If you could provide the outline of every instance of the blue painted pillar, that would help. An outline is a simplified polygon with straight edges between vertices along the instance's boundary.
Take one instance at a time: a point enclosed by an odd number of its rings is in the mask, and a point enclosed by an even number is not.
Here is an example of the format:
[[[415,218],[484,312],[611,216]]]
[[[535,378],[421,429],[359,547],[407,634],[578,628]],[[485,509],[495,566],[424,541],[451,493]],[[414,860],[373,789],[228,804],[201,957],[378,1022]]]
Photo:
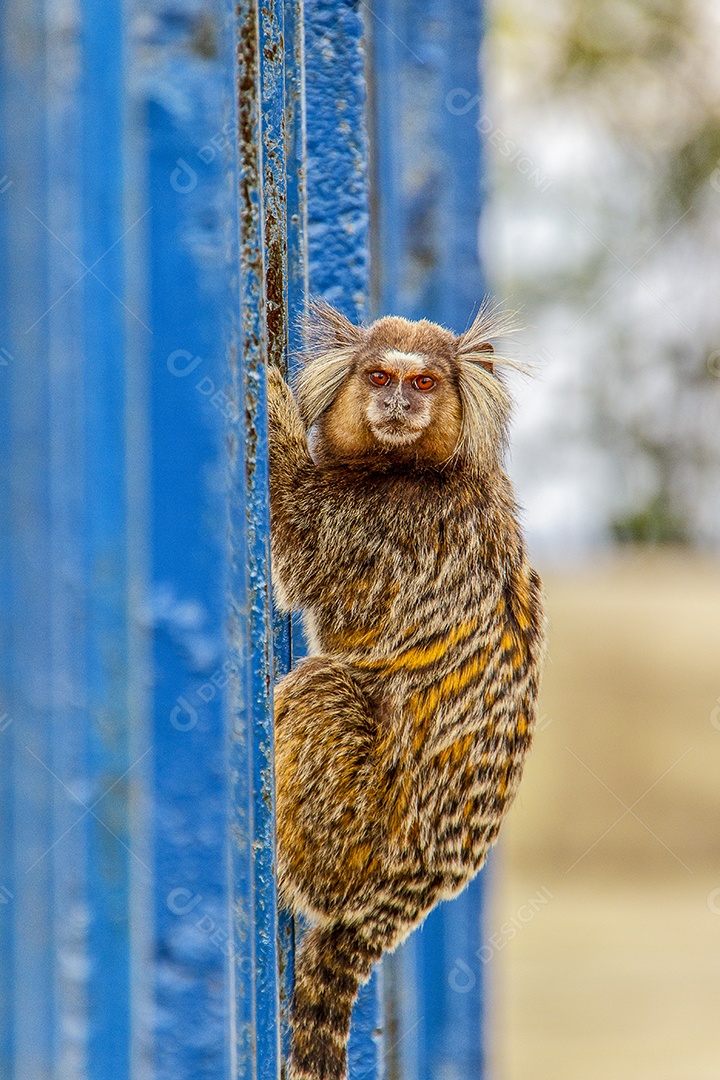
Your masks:
[[[94,1016],[87,1043],[87,1072],[90,1077],[106,1077],[112,1072],[121,1080],[130,1076],[130,883],[132,851],[129,797],[132,767],[143,764],[130,755],[129,653],[131,646],[130,615],[127,602],[129,577],[128,552],[132,493],[128,491],[127,454],[126,320],[132,316],[127,305],[124,237],[130,225],[125,216],[124,70],[125,58],[124,27],[120,7],[97,0],[83,0],[79,7],[82,66],[78,89],[80,109],[80,213],[83,235],[78,261],[83,280],[81,393],[84,446],[84,522],[81,543],[86,612],[84,658],[86,744],[78,778],[86,778],[84,805],[91,806],[87,819],[86,889],[89,914],[85,951],[90,964],[85,992]],[[71,717],[60,715],[55,748],[63,755],[63,731]],[[63,858],[58,864],[58,883],[63,884],[65,866],[75,878],[76,869]],[[66,625],[62,643],[67,647],[72,628]],[[72,918],[74,901],[70,898],[64,916]],[[68,416],[57,416],[58,430],[67,423]],[[69,500],[61,493],[59,501],[65,508]]]
[[[375,0],[366,10],[370,57],[370,121],[372,176],[372,314],[394,313],[415,319],[426,317],[460,332],[467,327],[486,291],[477,248],[483,199],[481,142],[477,124],[480,113],[479,53],[482,35],[482,0]],[[451,976],[458,956],[470,964],[481,939],[484,881],[483,873],[457,900],[439,906],[396,954],[385,961],[387,1011],[393,1035],[388,1040],[387,1074],[391,1080],[450,1080],[484,1076],[483,987],[477,963],[461,988]]]
[[[24,1053],[28,1078],[42,1080],[50,1075],[56,1031],[52,984],[52,858],[46,855],[52,843],[53,778],[39,761],[51,766],[51,691],[47,677],[51,655],[50,627],[45,613],[50,609],[50,483],[42,464],[49,458],[48,323],[41,318],[48,305],[47,263],[49,238],[25,208],[28,204],[40,218],[46,218],[46,121],[42,101],[33,90],[44,83],[46,35],[41,3],[7,3],[2,10],[2,55],[0,65],[3,146],[0,173],[0,228],[4,247],[0,342],[0,426],[4,449],[0,480],[0,497],[3,630],[0,753],[4,797],[0,825],[0,962],[4,973],[0,1019],[0,1072],[12,1077],[17,1054]],[[12,251],[23,253],[10,261]]]
[[[309,281],[310,293],[322,297],[357,322],[367,317],[369,293],[369,205],[367,153],[368,147],[365,123],[366,90],[364,64],[364,28],[361,6],[353,0],[305,0]]]
[[[365,14],[370,42],[371,147],[373,228],[371,237],[372,259],[373,314],[392,310],[409,318],[430,317],[458,331],[464,330],[486,289],[477,247],[484,188],[481,139],[477,124],[482,111],[479,57],[483,26],[483,0],[377,0]]]
[[[3,867],[11,880],[3,908],[3,980],[8,990],[2,1022],[2,1075],[15,1078],[130,1076],[130,957],[129,728],[128,667],[133,638],[127,604],[129,511],[126,439],[124,236],[126,232],[122,70],[123,28],[117,7],[88,2],[77,5],[5,4],[2,15],[2,233],[6,304],[0,331],[9,379],[2,386],[9,486],[2,540],[5,567],[2,606],[8,637],[2,698],[9,701],[7,735],[0,753],[8,753],[11,790],[3,810]]]
[[[268,447],[265,367],[270,360],[284,365],[287,341],[286,211],[285,206],[283,15],[281,4],[261,9],[255,0],[247,0],[236,7],[235,46],[237,56],[235,112],[239,281],[237,300],[238,317],[230,344],[229,369],[233,398],[240,406],[231,434],[229,469],[231,569],[230,576],[231,647],[237,659],[238,675],[231,683],[231,874],[235,953],[233,969],[233,1076],[276,1080],[280,1069],[279,980],[277,893],[274,873],[275,853],[272,691],[274,679],[268,490]]]
[[[225,1080],[229,1073],[229,977],[232,937],[228,913],[228,765],[224,698],[234,669],[227,647],[225,585],[227,560],[226,429],[238,416],[238,404],[231,400],[226,373],[227,324],[230,301],[227,232],[233,228],[226,164],[232,137],[225,101],[230,72],[223,53],[224,9],[221,3],[159,5],[141,0],[134,42],[133,112],[142,139],[136,180],[142,193],[137,210],[144,216],[143,282],[148,332],[143,337],[142,398],[145,402],[146,491],[144,545],[146,588],[140,611],[148,632],[146,706],[150,772],[143,825],[148,873],[139,883],[145,905],[139,914],[137,947],[148,968],[138,968],[136,991],[146,1008],[137,1010],[137,1035],[148,1076],[156,1080]]]
[[[309,286],[311,294],[323,297],[355,322],[367,318],[369,307],[369,224],[368,145],[365,121],[366,99],[364,29],[361,6],[352,0],[305,0]],[[381,968],[377,968],[369,983],[361,990],[354,1012],[349,1052],[350,1080],[361,1080],[382,1075],[383,1059],[382,1045]]]

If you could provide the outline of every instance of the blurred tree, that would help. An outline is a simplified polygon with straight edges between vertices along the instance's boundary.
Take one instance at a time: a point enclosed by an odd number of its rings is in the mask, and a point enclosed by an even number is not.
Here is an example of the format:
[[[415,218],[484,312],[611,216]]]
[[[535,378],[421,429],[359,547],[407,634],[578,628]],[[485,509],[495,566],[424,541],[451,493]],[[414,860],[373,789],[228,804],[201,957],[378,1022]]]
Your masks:
[[[565,361],[574,390],[588,407],[583,436],[601,451],[606,467],[605,530],[617,540],[635,542],[718,543],[720,532],[720,9],[708,0],[494,0],[490,39],[492,123],[517,144],[548,180],[544,187],[532,184],[499,138],[494,142],[501,213],[524,223],[523,246],[509,245],[494,285],[525,307],[531,325],[553,325],[559,354],[573,352]],[[577,431],[577,416],[559,407],[549,437],[561,441]]]

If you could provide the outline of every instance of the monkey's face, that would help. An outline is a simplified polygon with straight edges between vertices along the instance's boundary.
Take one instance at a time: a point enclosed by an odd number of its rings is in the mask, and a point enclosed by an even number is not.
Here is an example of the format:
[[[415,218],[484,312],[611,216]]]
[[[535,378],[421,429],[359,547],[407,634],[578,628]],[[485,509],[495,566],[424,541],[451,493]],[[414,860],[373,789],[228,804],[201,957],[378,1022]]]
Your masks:
[[[368,424],[378,442],[392,446],[404,446],[416,442],[433,422],[433,406],[445,390],[443,375],[422,355],[391,350],[376,364],[371,360],[362,365],[360,378],[365,380],[367,397],[365,411]]]
[[[441,358],[391,348],[381,351],[367,350],[371,355],[360,354],[322,424],[324,438],[331,443],[334,457],[351,458],[378,454],[385,458],[415,461],[438,465],[452,455],[460,435],[462,412],[456,384],[449,364]]]
[[[501,383],[494,374],[492,347],[481,334],[492,325],[487,309],[483,308],[470,329],[459,337],[434,323],[387,316],[367,327],[356,327],[328,305],[314,304],[308,331],[314,353],[297,381],[302,416],[308,429],[313,431],[313,453],[318,461],[340,463],[380,460],[440,467],[453,460],[475,469],[493,467],[501,451],[509,404]]]

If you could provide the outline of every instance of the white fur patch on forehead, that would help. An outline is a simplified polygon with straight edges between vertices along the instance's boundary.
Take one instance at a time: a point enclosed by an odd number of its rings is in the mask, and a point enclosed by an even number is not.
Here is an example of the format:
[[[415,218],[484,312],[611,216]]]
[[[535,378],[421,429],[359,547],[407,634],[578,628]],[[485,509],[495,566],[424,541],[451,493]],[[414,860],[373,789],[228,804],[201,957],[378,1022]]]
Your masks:
[[[410,352],[405,352],[395,349],[391,349],[382,354],[382,361],[394,370],[400,372],[415,370],[426,366],[428,362],[428,358],[421,354]]]

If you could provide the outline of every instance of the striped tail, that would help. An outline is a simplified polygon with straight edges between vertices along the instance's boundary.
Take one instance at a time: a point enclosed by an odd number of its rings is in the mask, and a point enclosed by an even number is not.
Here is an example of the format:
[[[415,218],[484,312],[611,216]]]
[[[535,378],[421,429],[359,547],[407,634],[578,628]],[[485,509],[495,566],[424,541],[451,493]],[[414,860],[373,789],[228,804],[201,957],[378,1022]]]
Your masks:
[[[296,960],[292,1018],[292,1043],[289,1080],[345,1080],[347,1073],[347,1048],[352,1008],[360,985],[369,978],[373,965],[380,957],[383,951],[381,943],[371,944],[364,936],[360,927],[336,924],[311,928],[304,937]]]

